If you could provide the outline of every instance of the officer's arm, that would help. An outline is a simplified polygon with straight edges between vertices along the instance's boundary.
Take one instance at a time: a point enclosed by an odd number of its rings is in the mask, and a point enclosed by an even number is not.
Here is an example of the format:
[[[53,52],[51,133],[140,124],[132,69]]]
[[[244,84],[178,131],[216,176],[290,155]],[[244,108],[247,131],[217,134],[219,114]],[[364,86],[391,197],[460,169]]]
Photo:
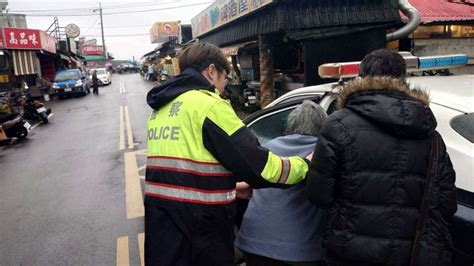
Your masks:
[[[203,142],[205,147],[228,169],[255,188],[273,186],[282,187],[298,183],[304,179],[308,170],[308,164],[306,160],[299,157],[282,158],[274,154],[261,146],[256,138],[237,116],[230,105],[224,101],[220,101],[213,106],[208,113],[203,125]]]

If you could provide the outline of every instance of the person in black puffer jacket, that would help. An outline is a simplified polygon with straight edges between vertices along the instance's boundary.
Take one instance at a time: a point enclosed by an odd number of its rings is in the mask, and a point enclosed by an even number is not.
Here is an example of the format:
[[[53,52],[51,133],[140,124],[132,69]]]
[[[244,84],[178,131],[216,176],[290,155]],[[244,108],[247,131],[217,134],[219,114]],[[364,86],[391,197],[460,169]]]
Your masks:
[[[329,265],[408,265],[418,217],[423,195],[428,168],[433,134],[438,134],[435,130],[437,123],[429,105],[428,95],[420,90],[410,88],[405,81],[406,66],[403,58],[397,53],[382,48],[367,55],[361,63],[359,73],[361,77],[346,84],[339,93],[338,102],[340,109],[328,117],[321,130],[321,135],[315,150],[308,177],[307,189],[309,200],[318,207],[328,209],[328,216],[324,236],[324,243],[328,251],[326,258]],[[438,164],[438,173],[434,180],[433,195],[416,259],[417,265],[451,265],[451,239],[447,225],[457,209],[455,181],[455,174],[444,142],[440,141]]]

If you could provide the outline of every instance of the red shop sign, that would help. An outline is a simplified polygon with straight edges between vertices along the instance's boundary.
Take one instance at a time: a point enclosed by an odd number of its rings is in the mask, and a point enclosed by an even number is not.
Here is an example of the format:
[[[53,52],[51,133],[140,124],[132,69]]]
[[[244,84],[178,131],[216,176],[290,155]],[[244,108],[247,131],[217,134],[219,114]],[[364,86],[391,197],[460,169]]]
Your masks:
[[[17,28],[4,28],[4,44],[6,48],[15,49],[38,49],[38,50],[42,48],[40,31],[38,30],[27,29]]]

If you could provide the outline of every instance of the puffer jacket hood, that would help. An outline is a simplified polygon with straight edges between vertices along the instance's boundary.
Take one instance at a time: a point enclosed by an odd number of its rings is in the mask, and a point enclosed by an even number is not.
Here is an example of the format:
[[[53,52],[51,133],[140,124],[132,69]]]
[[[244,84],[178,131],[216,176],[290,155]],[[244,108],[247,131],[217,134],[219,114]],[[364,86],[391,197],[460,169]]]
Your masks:
[[[340,108],[347,108],[351,110],[387,132],[397,137],[419,139],[427,138],[433,134],[437,125],[436,121],[432,112],[429,107],[429,95],[423,90],[410,88],[408,84],[401,80],[388,77],[372,77],[362,79],[354,80],[346,84],[340,92],[338,102]]]
[[[214,89],[206,78],[200,73],[196,70],[192,68],[188,68],[183,71],[177,76],[158,86],[149,91],[147,95],[147,102],[150,107],[156,110],[160,108],[168,103],[180,95],[188,91],[199,89],[208,89],[214,93]]]

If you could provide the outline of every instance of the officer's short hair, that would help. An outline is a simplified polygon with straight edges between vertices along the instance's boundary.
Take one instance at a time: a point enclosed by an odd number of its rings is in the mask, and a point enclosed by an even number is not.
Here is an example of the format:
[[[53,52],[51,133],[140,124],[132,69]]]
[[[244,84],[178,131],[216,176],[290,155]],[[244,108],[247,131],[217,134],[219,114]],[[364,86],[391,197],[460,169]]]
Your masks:
[[[179,66],[181,70],[188,68],[194,68],[200,72],[207,68],[210,64],[214,64],[218,71],[224,72],[225,70],[228,75],[230,72],[230,68],[229,63],[225,56],[219,48],[211,44],[204,42],[198,42],[188,47],[183,51],[179,57]]]
[[[396,52],[391,51],[387,49],[379,49],[365,56],[360,65],[359,70],[359,76],[363,78],[367,77],[376,76],[389,76],[394,78],[405,79],[406,73],[406,63],[402,56]]]
[[[288,117],[286,130],[286,134],[298,134],[315,136],[319,136],[320,130],[323,123],[327,117],[325,110],[319,105],[309,100],[305,100],[302,104],[297,107],[290,113]]]

